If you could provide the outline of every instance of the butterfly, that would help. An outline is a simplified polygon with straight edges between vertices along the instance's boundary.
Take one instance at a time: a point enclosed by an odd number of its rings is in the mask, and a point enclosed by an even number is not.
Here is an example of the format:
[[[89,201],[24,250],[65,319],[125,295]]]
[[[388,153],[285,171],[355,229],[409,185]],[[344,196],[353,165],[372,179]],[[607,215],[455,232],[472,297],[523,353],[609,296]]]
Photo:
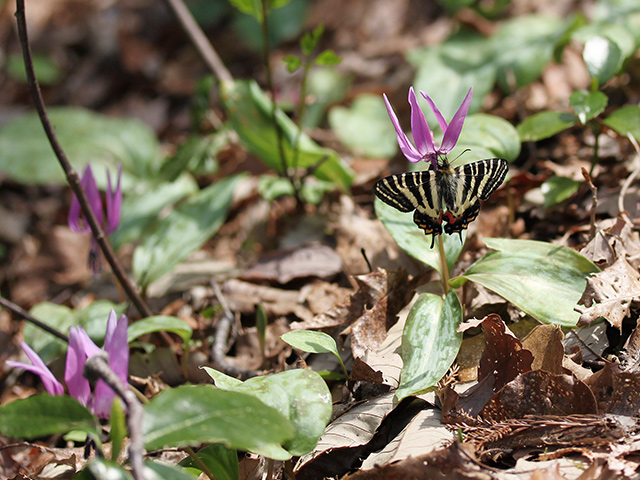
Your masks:
[[[506,160],[499,158],[486,159],[452,168],[445,156],[438,158],[439,166],[438,170],[417,171],[388,176],[378,181],[374,186],[374,192],[380,200],[402,212],[410,212],[415,210],[413,220],[427,235],[432,234],[431,248],[433,248],[436,235],[440,235],[443,231],[449,235],[458,233],[462,242],[462,232],[477,217],[480,207],[480,200],[486,200],[503,182],[508,170],[508,164]]]

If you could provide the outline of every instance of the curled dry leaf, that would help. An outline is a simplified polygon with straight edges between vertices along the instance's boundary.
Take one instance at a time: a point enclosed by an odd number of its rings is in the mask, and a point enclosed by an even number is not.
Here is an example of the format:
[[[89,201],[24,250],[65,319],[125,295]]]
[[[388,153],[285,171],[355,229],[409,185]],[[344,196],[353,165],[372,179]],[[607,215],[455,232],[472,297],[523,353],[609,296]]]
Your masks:
[[[587,278],[587,286],[583,295],[578,303],[587,308],[576,307],[575,310],[581,313],[578,326],[588,325],[603,316],[613,327],[621,329],[623,319],[629,315],[632,302],[640,302],[640,273],[629,264],[625,258],[621,257],[611,266],[602,271]]]

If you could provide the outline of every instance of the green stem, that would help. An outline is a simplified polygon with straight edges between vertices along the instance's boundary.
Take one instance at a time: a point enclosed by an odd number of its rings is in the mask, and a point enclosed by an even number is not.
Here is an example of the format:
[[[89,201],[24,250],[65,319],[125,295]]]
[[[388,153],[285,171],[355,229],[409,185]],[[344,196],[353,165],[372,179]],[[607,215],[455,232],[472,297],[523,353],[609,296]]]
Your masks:
[[[266,71],[266,75],[267,87],[271,95],[273,104],[272,113],[272,121],[275,129],[279,155],[281,160],[282,175],[290,181],[294,191],[294,197],[299,205],[301,202],[298,189],[296,183],[289,173],[287,162],[284,150],[282,133],[277,120],[277,113],[276,98],[273,80],[273,75],[270,64],[270,47],[268,21],[268,5],[267,7],[268,0],[261,0],[262,10],[263,55]]]
[[[594,136],[594,151],[590,169],[589,172],[589,176],[591,177],[596,164],[597,164],[599,156],[599,139],[600,129],[598,125],[591,121],[591,129]]]
[[[207,466],[197,455],[194,450],[190,447],[185,447],[185,451],[194,462],[202,471],[206,476],[212,480],[216,480],[214,475]]]
[[[449,284],[450,274],[449,269],[446,258],[444,247],[443,239],[441,233],[438,236],[438,241],[439,253],[441,269],[441,279],[445,296],[449,292],[450,288]]]
[[[303,121],[306,108],[306,98],[308,74],[311,66],[310,61],[310,56],[306,56],[303,68],[303,75],[301,85],[297,115],[296,116],[298,124],[298,131],[297,131],[293,146],[294,153],[293,164],[294,179],[300,180],[297,173],[299,154],[299,144],[303,126]],[[301,186],[298,181],[298,186],[301,187]]]

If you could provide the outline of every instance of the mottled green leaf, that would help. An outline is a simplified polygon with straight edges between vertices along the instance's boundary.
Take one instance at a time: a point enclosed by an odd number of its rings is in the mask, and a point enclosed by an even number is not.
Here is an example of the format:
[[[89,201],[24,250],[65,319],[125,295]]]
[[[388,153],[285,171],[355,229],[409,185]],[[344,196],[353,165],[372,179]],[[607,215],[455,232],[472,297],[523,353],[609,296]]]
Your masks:
[[[127,332],[127,339],[129,343],[139,337],[143,335],[155,332],[164,331],[171,332],[181,337],[184,342],[188,341],[191,337],[192,333],[192,328],[183,320],[177,317],[161,315],[143,318],[129,325]]]

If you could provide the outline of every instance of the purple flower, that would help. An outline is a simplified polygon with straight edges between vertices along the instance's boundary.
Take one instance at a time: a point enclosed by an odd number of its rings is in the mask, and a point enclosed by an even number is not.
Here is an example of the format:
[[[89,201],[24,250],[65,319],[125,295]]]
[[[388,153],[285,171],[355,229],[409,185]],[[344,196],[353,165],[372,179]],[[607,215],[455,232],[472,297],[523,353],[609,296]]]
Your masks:
[[[121,182],[122,167],[120,164],[118,168],[117,184],[115,190],[113,190],[109,172],[107,169],[107,190],[105,196],[106,202],[106,222],[103,222],[105,215],[100,194],[92,172],[91,166],[88,163],[82,177],[82,186],[86,194],[90,206],[99,224],[103,226],[105,234],[111,234],[117,230],[120,220],[120,215],[122,199]],[[76,196],[74,194],[69,211],[68,220],[69,227],[75,232],[80,233],[91,233],[90,228],[85,218],[82,214],[80,204]],[[92,238],[92,243],[89,258],[89,262],[93,271],[97,272],[99,266],[98,261],[98,246],[95,238]]]
[[[407,159],[414,163],[423,160],[430,162],[433,170],[438,168],[437,160],[440,155],[445,155],[453,149],[460,135],[468,110],[472,94],[471,87],[460,107],[448,124],[431,98],[422,91],[420,92],[427,102],[435,115],[443,134],[442,144],[437,148],[435,147],[432,134],[423,113],[419,106],[412,86],[409,90],[408,100],[411,106],[411,125],[415,146],[411,143],[402,129],[397,117],[390,104],[386,95],[383,95],[386,106],[397,135],[397,141],[402,152]]]
[[[58,381],[51,371],[42,360],[37,353],[24,342],[21,343],[22,348],[31,362],[33,363],[29,364],[20,362],[8,361],[5,363],[9,366],[15,368],[21,368],[40,376],[46,390],[51,395],[64,395],[64,388],[61,382]]]
[[[84,368],[88,358],[102,352],[81,327],[71,327],[69,334],[69,346],[66,359],[65,372],[65,380],[70,394],[79,400],[83,405],[88,406],[99,418],[107,418],[110,413],[111,405],[116,394],[103,380],[98,380],[92,393],[90,382],[84,376]],[[109,356],[109,366],[126,386],[127,381],[129,358],[129,352],[127,340],[127,333],[128,319],[123,314],[118,322],[115,311],[111,310],[108,320],[104,344],[104,349]]]

